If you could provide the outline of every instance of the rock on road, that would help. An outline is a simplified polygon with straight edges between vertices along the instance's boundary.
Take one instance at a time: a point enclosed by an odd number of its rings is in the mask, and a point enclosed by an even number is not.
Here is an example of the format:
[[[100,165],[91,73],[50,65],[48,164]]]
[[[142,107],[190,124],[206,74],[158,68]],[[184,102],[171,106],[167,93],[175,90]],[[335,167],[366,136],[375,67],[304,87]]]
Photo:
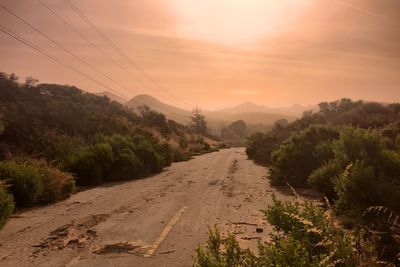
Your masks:
[[[280,198],[287,198],[269,186],[265,179],[266,171],[264,167],[258,166],[246,158],[244,149],[227,149],[196,157],[190,161],[176,163],[159,174],[143,179],[126,182],[108,184],[83,191],[62,202],[17,213],[0,232],[0,266],[192,266],[196,245],[206,242],[208,227],[216,224],[223,233],[229,232],[235,233],[243,246],[254,248],[259,240],[266,241],[271,228],[266,222],[261,211],[271,201],[270,194],[275,193]],[[263,228],[263,233],[256,233],[256,228]]]

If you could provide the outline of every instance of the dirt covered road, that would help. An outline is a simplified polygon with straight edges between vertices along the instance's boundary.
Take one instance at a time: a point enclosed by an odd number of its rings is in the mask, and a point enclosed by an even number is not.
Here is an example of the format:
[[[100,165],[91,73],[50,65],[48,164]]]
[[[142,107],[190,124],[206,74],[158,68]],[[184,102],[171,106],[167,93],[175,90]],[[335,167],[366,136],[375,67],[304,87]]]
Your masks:
[[[187,162],[176,163],[159,174],[148,178],[128,182],[109,184],[83,191],[60,203],[15,214],[0,232],[0,266],[191,266],[196,245],[205,243],[209,226],[217,225],[223,233],[229,232],[235,233],[243,246],[255,248],[259,239],[265,242],[271,229],[267,224],[261,211],[271,200],[271,193],[277,194],[279,198],[287,198],[269,186],[265,178],[266,170],[247,159],[243,149],[226,149],[221,151],[199,156]],[[255,228],[261,228],[263,233],[257,233]]]

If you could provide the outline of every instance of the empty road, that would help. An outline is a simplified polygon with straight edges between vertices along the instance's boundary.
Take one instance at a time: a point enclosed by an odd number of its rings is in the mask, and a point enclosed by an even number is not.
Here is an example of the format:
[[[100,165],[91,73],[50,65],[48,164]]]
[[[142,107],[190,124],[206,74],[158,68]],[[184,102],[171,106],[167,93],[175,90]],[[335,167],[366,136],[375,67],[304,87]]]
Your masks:
[[[270,194],[275,193],[280,198],[288,198],[269,186],[265,178],[266,170],[247,159],[243,149],[227,149],[196,157],[190,161],[176,163],[159,174],[143,179],[133,181],[109,184],[79,192],[63,202],[17,213],[13,217],[0,232],[0,266],[163,266],[192,266],[192,259],[196,245],[205,243],[209,226],[217,225],[223,233],[230,232],[235,233],[243,246],[254,248],[259,239],[265,241],[271,229],[267,224],[261,211],[271,201]],[[256,233],[256,228],[263,228],[263,233]]]

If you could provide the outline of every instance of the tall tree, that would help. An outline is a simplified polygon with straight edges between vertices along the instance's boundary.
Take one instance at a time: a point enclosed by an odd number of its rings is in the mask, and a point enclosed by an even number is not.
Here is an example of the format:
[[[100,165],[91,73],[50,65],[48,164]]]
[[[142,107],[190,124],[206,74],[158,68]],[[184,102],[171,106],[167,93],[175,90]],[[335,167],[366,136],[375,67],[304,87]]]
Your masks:
[[[201,114],[201,109],[196,106],[197,107],[193,109],[192,116],[190,116],[191,120],[190,124],[190,128],[191,128],[196,132],[202,134],[206,134],[207,132],[207,123],[205,119],[205,116]]]

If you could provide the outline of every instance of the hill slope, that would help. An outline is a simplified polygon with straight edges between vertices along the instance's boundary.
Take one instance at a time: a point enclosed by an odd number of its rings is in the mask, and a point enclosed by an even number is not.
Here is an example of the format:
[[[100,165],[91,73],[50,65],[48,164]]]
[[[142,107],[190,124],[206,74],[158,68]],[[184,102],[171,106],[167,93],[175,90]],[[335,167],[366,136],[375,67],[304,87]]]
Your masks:
[[[135,110],[140,106],[145,105],[149,106],[151,109],[164,114],[168,118],[176,121],[180,123],[186,124],[189,120],[189,116],[191,115],[191,112],[171,105],[166,104],[149,95],[141,94],[143,95],[138,95],[131,99],[126,104],[129,108],[133,108]]]

